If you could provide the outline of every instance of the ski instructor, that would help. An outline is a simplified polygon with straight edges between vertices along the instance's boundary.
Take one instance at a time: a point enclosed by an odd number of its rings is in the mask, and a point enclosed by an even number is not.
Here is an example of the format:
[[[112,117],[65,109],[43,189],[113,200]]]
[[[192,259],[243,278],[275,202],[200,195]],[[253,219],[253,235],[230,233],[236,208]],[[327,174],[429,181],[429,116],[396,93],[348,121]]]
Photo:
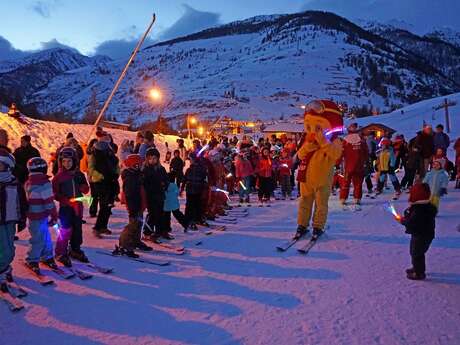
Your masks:
[[[298,227],[294,239],[297,239],[305,235],[308,231],[308,226],[313,212],[312,228],[313,226],[313,236],[318,237],[323,234],[328,214],[328,201],[331,191],[331,187],[334,167],[337,160],[342,156],[342,144],[337,134],[343,131],[343,122],[342,113],[338,107],[334,102],[327,100],[317,100],[308,104],[305,109],[304,123],[305,135],[305,141],[298,151],[297,156],[301,162],[299,168],[297,180],[300,182],[300,190],[301,194],[298,207]]]

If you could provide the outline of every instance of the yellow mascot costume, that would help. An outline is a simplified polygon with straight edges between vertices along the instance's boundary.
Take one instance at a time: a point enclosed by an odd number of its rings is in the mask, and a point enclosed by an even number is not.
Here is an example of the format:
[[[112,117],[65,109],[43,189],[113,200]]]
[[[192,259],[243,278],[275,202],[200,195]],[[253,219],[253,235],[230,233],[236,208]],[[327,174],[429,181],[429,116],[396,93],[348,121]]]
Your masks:
[[[312,226],[313,228],[313,236],[318,237],[322,234],[327,220],[328,210],[328,201],[330,194],[334,167],[337,160],[342,156],[342,143],[337,137],[337,133],[343,131],[343,120],[342,113],[338,107],[334,102],[326,100],[318,100],[312,102],[306,106],[304,119],[305,135],[305,141],[297,153],[297,157],[301,160],[297,179],[300,183],[300,198],[298,208],[298,225],[297,232],[294,238],[297,239],[303,236],[307,233],[311,217],[313,212]]]

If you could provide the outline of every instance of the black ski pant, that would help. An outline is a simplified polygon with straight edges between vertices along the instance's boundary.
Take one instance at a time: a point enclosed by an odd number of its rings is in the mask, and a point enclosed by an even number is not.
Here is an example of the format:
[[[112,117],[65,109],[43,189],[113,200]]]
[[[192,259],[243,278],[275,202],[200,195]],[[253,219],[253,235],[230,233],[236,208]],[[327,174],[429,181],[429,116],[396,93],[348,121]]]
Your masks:
[[[111,210],[113,206],[115,195],[113,190],[113,186],[109,186],[109,184],[104,182],[96,183],[95,186],[99,199],[99,204],[100,208],[97,216],[96,223],[94,229],[97,231],[101,231],[108,228],[109,219],[111,214]]]
[[[163,233],[164,219],[163,221],[164,214],[163,209],[164,201],[160,199],[148,206],[148,213],[146,222],[146,226],[144,228],[144,235],[149,236],[154,233],[157,235],[162,235]]]
[[[372,176],[370,174],[365,177],[365,181],[368,193],[371,193],[373,190]]]
[[[401,181],[401,187],[412,187],[415,177],[416,173],[416,169],[410,169],[406,167],[405,169],[405,173]]]
[[[90,188],[91,192],[92,202],[89,208],[89,212],[90,216],[95,217],[97,216],[98,207],[99,201],[99,197],[96,191],[96,188],[94,183],[90,183]]]
[[[169,232],[172,230],[171,223],[171,213],[172,213],[180,225],[185,229],[188,227],[186,216],[178,209],[176,210],[170,211],[165,211],[163,217],[165,223],[164,226],[165,231]]]
[[[266,199],[264,200],[269,200],[271,195],[272,187],[272,177],[265,177],[259,176],[259,187],[258,196],[259,200]]]
[[[416,236],[412,235],[410,243],[410,253],[412,261],[413,268],[416,274],[425,274],[426,267],[425,262],[425,254],[428,250],[430,246],[433,239],[432,237],[424,237]]]
[[[201,193],[197,194],[191,194],[187,193],[186,198],[186,203],[185,216],[187,220],[188,223],[194,222],[195,223],[201,222],[202,212],[203,209],[202,204],[202,195]]]

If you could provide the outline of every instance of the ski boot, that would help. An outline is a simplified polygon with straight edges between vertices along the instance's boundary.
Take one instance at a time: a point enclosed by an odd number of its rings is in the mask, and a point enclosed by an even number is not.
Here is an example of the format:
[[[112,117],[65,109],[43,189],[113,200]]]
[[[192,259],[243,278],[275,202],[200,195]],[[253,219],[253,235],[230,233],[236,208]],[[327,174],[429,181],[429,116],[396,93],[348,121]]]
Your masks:
[[[191,223],[188,228],[193,231],[197,231],[198,229],[197,225],[195,223]]]
[[[58,266],[55,261],[54,258],[52,258],[42,261],[42,263],[53,270],[59,269],[58,268]]]
[[[72,263],[70,257],[66,255],[62,255],[56,258],[58,262],[62,263],[64,266],[69,268],[72,267]]]
[[[40,265],[36,262],[27,262],[27,260],[25,264],[27,268],[28,268],[37,275],[39,275],[41,274],[39,266]]]
[[[354,202],[354,210],[356,211],[360,211],[362,210],[361,205],[361,200],[359,199],[355,199]]]
[[[121,256],[126,256],[132,258],[139,258],[139,255],[134,252],[134,250],[116,246],[114,252],[113,250],[112,255]]]
[[[407,273],[407,278],[411,280],[424,280],[426,277],[425,273],[416,273],[415,271],[411,271],[413,272]]]
[[[89,263],[89,260],[85,254],[82,250],[77,251],[73,250],[71,250],[69,256],[70,254],[70,257],[83,263]]]
[[[148,252],[153,250],[154,249],[143,242],[142,241],[138,241],[140,242],[136,245],[136,249],[140,250],[141,251]]]
[[[169,233],[167,232],[163,234],[162,233],[161,238],[168,240],[174,240],[174,237]]]
[[[324,234],[324,233],[323,229],[319,228],[313,228],[312,236],[318,238],[322,235]]]
[[[308,233],[308,229],[305,227],[301,225],[298,225],[296,232],[296,233],[293,238],[293,240],[297,240],[304,236]]]
[[[106,235],[111,235],[112,233],[112,231],[106,228],[102,229],[101,230],[100,228],[99,233]]]
[[[415,272],[414,268],[412,267],[410,268],[409,268],[405,270],[406,274],[411,274]]]

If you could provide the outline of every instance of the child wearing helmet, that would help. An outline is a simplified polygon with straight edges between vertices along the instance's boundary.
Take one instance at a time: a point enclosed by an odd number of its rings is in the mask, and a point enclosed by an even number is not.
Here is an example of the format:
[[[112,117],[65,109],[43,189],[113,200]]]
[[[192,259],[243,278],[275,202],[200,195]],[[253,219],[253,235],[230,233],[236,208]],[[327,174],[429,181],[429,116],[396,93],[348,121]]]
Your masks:
[[[51,237],[48,226],[57,224],[57,210],[54,203],[54,197],[51,183],[47,175],[48,167],[47,162],[43,159],[39,157],[34,157],[27,161],[28,179],[25,184],[26,195],[29,205],[29,209],[27,215],[29,221],[30,245],[26,258],[26,264],[33,272],[40,273],[39,264],[40,261],[53,269],[57,268],[55,261],[54,262],[53,247]]]

